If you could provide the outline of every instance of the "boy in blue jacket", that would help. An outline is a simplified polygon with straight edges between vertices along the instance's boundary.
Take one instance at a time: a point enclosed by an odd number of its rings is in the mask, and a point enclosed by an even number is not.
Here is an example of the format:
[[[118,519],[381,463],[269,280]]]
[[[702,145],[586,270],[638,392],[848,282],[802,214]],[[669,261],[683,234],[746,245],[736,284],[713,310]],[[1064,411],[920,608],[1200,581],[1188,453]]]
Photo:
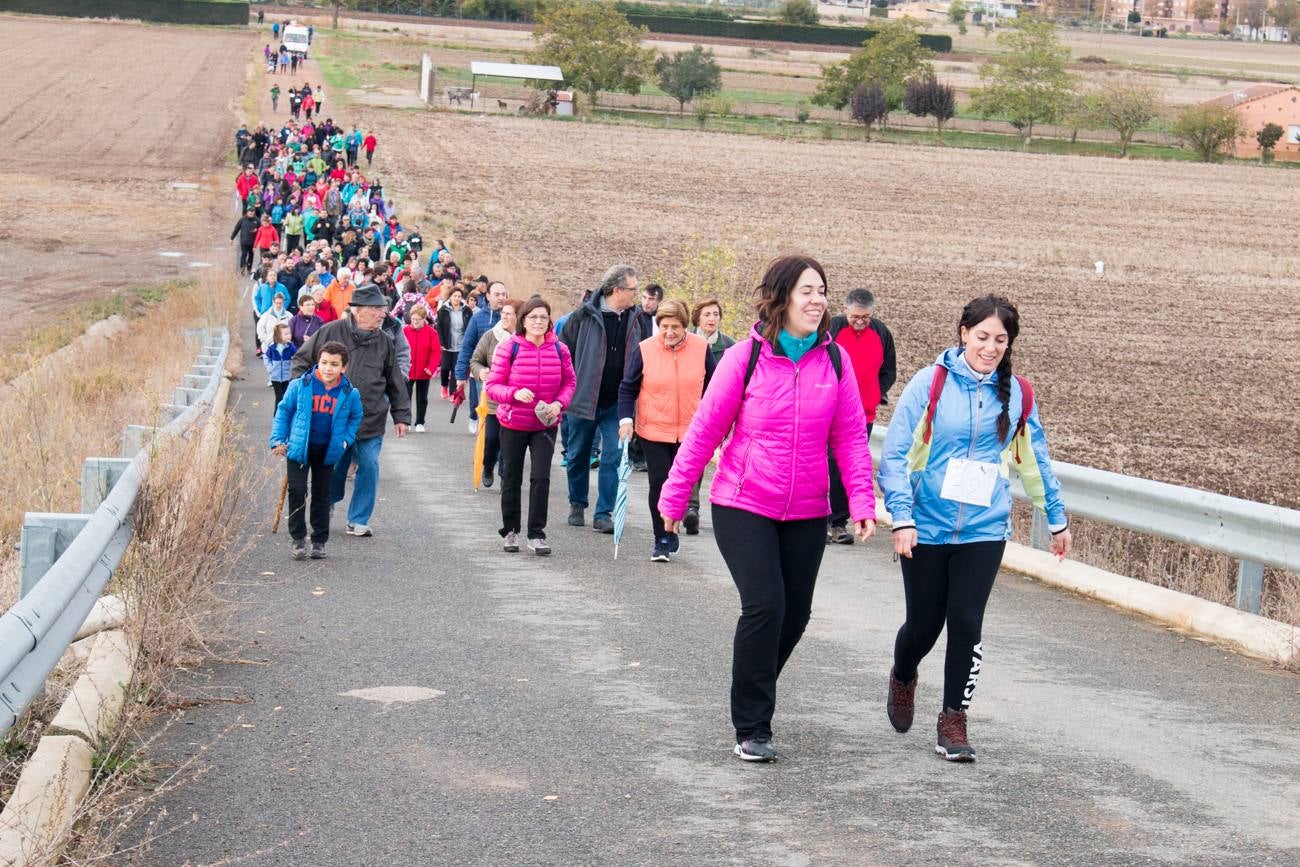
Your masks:
[[[340,342],[330,341],[321,348],[317,364],[290,384],[277,410],[269,444],[274,453],[287,458],[288,527],[292,540],[293,560],[307,559],[305,510],[309,478],[311,491],[310,519],[311,525],[311,559],[323,559],[329,534],[330,506],[330,485],[333,469],[346,447],[354,442],[363,414],[360,394],[343,375],[348,359],[348,348]]]

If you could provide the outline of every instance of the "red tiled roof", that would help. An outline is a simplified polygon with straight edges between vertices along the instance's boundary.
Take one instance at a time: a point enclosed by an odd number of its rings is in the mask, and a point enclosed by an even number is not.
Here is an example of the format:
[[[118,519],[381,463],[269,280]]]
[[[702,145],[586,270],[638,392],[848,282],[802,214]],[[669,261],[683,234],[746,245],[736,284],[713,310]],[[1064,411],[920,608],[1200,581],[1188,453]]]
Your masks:
[[[1204,104],[1214,104],[1234,107],[1243,103],[1270,96],[1288,90],[1297,89],[1293,85],[1277,84],[1254,84],[1206,101]]]

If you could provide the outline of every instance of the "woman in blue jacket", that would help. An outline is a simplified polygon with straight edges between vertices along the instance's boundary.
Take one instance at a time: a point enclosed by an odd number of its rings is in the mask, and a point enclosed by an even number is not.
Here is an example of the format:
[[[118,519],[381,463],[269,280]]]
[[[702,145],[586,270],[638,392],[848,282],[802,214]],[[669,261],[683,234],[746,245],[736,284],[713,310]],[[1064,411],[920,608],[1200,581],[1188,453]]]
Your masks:
[[[330,508],[330,487],[333,470],[346,448],[355,441],[363,414],[360,392],[343,376],[349,353],[345,344],[333,340],[321,347],[316,365],[291,383],[277,410],[269,444],[274,453],[287,459],[287,496],[289,507],[288,521],[294,560],[307,558],[306,500],[310,477],[311,501],[310,508],[312,559],[322,559],[329,534]]]
[[[907,619],[897,635],[887,703],[888,718],[897,731],[906,732],[912,724],[918,665],[931,649],[946,624],[948,631],[943,708],[938,718],[936,753],[951,761],[973,761],[976,755],[968,740],[966,714],[983,664],[981,634],[983,616],[1011,529],[1010,469],[1014,466],[1035,506],[1047,512],[1053,554],[1063,559],[1072,547],[1068,520],[1050,464],[1044,434],[1029,381],[1012,373],[1012,347],[1020,328],[1017,308],[1003,296],[985,295],[966,304],[957,330],[961,346],[944,351],[932,366],[920,370],[908,384],[889,424],[878,480],[893,522],[893,550],[901,556]]]

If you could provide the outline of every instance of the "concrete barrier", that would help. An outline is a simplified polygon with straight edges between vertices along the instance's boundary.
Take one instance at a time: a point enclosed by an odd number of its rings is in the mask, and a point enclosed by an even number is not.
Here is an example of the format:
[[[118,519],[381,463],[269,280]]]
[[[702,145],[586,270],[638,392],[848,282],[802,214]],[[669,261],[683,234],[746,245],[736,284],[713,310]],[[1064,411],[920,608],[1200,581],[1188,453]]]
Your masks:
[[[99,633],[83,671],[47,729],[52,733],[78,735],[93,745],[101,742],[113,728],[119,719],[126,697],[126,690],[131,680],[134,660],[134,650],[125,633],[119,629]]]
[[[55,863],[76,815],[78,807],[90,787],[93,753],[90,745],[79,737],[50,735],[42,738],[36,750],[28,760],[13,792],[0,815],[0,865],[20,865]]]

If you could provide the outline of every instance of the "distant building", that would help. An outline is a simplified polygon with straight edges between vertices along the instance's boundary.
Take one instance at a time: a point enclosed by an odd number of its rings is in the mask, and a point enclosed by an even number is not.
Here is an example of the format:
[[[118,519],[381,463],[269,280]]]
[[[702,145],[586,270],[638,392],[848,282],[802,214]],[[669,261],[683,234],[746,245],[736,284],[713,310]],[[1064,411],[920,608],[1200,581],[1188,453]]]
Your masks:
[[[1258,84],[1245,87],[1207,101],[1207,104],[1218,104],[1233,108],[1242,118],[1246,132],[1235,144],[1235,155],[1244,158],[1260,156],[1260,149],[1255,136],[1265,124],[1272,122],[1282,127],[1285,133],[1274,150],[1275,158],[1281,160],[1300,160],[1300,88],[1291,85],[1275,84]]]

